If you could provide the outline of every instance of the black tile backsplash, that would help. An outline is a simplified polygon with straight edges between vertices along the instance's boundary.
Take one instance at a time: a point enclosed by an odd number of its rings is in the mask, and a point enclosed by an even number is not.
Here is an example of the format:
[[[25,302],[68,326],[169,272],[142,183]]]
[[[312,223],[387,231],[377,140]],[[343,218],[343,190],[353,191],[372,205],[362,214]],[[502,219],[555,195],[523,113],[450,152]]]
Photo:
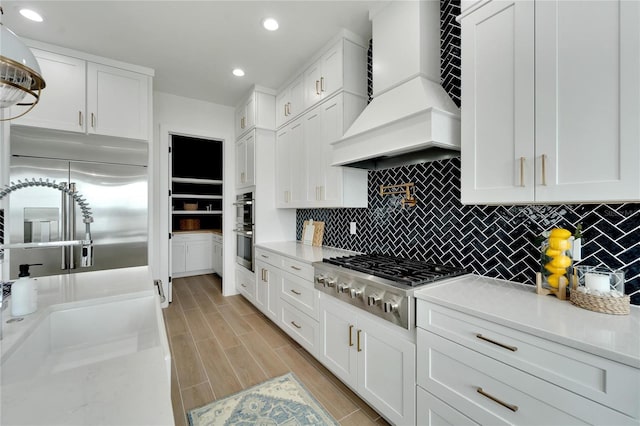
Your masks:
[[[298,209],[297,214],[297,239],[301,238],[303,221],[310,219],[325,221],[324,245],[364,252],[374,252],[466,267],[482,275],[533,284],[539,267],[539,247],[533,242],[542,232],[556,226],[574,230],[577,224],[582,223],[584,239],[581,265],[602,265],[625,270],[627,294],[640,289],[640,203],[606,204],[499,206],[462,205],[460,201],[460,160],[455,158],[411,166],[369,172],[369,209]],[[379,196],[379,185],[399,184],[414,181],[418,204],[413,208],[401,209],[400,196]],[[349,235],[349,222],[357,222],[357,235]],[[632,303],[640,305],[640,293],[632,297]]]

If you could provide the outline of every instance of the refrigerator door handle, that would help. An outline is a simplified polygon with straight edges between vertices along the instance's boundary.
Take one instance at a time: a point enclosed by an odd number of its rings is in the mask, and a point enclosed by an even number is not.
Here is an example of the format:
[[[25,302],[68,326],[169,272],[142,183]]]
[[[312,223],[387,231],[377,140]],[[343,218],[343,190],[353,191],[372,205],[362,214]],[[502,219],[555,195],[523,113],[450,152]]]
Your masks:
[[[68,200],[68,206],[69,228],[69,234],[67,237],[68,240],[75,239],[76,233],[76,217],[75,213],[76,209],[74,197],[67,196]],[[69,269],[76,269],[75,260],[74,246],[69,246]],[[76,192],[76,182],[70,182],[69,187],[71,193]]]
[[[67,196],[65,192],[61,190],[61,234],[60,236],[61,240],[68,240],[68,232],[67,201]],[[64,245],[61,249],[61,269],[64,270],[68,269],[68,257],[69,247]],[[64,185],[66,188],[66,182],[61,182],[61,185]]]

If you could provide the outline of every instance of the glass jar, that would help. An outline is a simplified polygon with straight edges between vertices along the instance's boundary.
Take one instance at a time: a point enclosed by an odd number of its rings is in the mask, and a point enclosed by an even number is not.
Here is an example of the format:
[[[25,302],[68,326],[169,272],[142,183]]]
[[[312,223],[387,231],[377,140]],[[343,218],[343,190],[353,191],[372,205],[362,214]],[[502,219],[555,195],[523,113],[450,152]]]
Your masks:
[[[558,289],[564,285],[569,290],[573,263],[571,249],[571,238],[561,238],[550,236],[543,241],[541,245],[541,263],[542,283],[543,287],[554,290]]]

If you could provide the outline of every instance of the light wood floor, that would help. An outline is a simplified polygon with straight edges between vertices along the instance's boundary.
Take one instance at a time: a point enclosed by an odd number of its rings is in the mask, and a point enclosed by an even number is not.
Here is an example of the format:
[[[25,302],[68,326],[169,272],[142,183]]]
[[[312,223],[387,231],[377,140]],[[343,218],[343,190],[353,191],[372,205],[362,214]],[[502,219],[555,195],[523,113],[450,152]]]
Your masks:
[[[173,301],[168,308],[163,310],[172,354],[172,400],[175,422],[179,426],[188,424],[186,417],[187,411],[291,371],[298,377],[327,411],[343,425],[361,425],[388,424],[379,415],[301,347],[240,295],[228,297],[222,296],[220,278],[216,275],[203,275],[173,280]]]

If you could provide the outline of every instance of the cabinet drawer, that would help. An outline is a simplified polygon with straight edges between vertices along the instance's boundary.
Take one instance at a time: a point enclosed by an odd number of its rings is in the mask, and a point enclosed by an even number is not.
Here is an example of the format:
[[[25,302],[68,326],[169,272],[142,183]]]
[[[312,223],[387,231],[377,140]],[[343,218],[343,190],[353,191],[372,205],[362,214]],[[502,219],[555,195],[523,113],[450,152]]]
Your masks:
[[[311,354],[315,357],[318,345],[319,331],[319,323],[315,320],[300,311],[285,301],[281,301],[280,306],[281,312],[281,327],[288,334]]]
[[[417,381],[419,385],[481,424],[534,424],[557,425],[593,424],[638,424],[633,419],[548,382],[424,330],[418,329],[418,342]]]
[[[242,272],[236,269],[236,289],[248,299],[253,302],[256,296],[256,280],[249,275]]]
[[[538,377],[636,418],[640,417],[640,370],[522,332],[424,301],[418,300],[417,326],[437,334]]]
[[[280,298],[288,302],[304,313],[317,320],[318,318],[318,311],[319,301],[317,292],[314,287],[313,283],[288,273],[283,273],[280,282]]]
[[[282,256],[272,253],[274,252],[267,251],[256,247],[255,252],[256,260],[262,261],[276,267],[282,268]]]
[[[285,271],[309,281],[313,283],[314,275],[314,270],[312,265],[307,263],[302,262],[286,257],[282,257],[281,263],[280,267]]]
[[[178,242],[204,242],[211,241],[212,234],[206,233],[173,233],[172,239]]]
[[[423,389],[417,385],[417,404],[416,402],[417,411],[416,415],[417,425],[430,426],[438,426],[449,425],[454,426],[465,425],[479,425],[475,422]]]

